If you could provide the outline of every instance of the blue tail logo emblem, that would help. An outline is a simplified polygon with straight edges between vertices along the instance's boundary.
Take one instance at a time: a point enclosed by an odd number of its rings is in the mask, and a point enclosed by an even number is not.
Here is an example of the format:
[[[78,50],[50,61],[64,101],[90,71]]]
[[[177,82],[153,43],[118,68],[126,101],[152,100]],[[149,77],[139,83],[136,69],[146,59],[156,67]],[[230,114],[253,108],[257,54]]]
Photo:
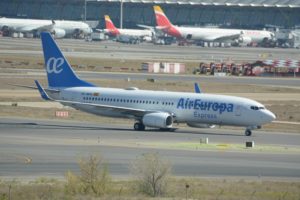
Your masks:
[[[80,87],[94,87],[96,86],[92,84],[79,78],[73,70],[71,66],[66,59],[59,48],[56,43],[53,39],[50,33],[44,32],[42,32],[41,35],[42,44],[44,56],[45,66],[44,66],[47,73],[48,82],[49,88],[57,88]]]
[[[46,69],[49,74],[53,73],[58,74],[62,72],[63,70],[63,68],[62,67],[64,63],[64,59],[60,57],[61,58],[50,57],[52,58],[49,58],[46,65]]]

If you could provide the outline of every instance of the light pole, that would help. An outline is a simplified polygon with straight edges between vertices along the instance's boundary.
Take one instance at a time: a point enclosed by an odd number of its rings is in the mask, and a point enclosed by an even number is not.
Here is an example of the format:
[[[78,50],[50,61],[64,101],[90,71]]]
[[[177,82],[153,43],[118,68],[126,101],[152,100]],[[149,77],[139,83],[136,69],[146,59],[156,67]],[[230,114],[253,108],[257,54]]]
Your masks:
[[[123,0],[121,0],[120,3],[120,29],[124,28],[123,27]]]
[[[86,16],[87,4],[87,0],[83,0],[85,1],[84,8],[84,22],[86,22]]]

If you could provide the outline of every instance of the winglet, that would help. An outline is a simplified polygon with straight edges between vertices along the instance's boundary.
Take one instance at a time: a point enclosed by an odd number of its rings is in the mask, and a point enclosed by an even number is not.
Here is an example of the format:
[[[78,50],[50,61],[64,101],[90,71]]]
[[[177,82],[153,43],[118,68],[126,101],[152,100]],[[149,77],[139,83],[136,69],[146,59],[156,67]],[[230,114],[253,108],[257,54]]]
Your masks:
[[[35,80],[35,83],[39,91],[41,96],[43,99],[49,101],[47,100],[51,100],[45,91],[37,80]]]
[[[198,84],[199,83],[194,83],[195,93],[202,93]]]

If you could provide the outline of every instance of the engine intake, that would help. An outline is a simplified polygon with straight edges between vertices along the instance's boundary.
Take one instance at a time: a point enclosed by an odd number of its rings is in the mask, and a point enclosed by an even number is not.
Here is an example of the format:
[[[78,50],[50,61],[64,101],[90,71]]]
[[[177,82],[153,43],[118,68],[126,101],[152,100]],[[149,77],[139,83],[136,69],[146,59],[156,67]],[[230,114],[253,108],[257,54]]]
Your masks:
[[[66,33],[66,31],[62,29],[58,28],[54,28],[51,33],[53,34],[55,38],[61,38],[65,37]]]
[[[173,123],[173,118],[169,113],[165,113],[159,112],[161,113],[151,113],[144,115],[142,121],[145,126],[159,128],[171,128]]]

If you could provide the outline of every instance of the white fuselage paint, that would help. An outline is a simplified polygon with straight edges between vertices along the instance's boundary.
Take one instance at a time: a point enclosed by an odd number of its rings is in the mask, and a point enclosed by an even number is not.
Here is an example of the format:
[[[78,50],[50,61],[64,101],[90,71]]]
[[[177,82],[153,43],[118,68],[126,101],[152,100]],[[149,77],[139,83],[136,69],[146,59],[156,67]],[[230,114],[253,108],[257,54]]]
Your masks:
[[[186,123],[191,122],[198,123],[226,125],[243,126],[258,126],[272,121],[275,117],[273,113],[266,109],[265,109],[263,105],[255,101],[249,99],[237,97],[221,95],[174,92],[161,91],[131,90],[107,88],[77,87],[70,88],[62,89],[61,90],[59,98],[62,100],[88,103],[114,106],[153,111],[171,113],[174,117],[174,121]],[[119,112],[114,112],[109,109],[92,108],[91,106],[66,104],[67,105],[86,112],[111,117],[136,118],[128,114]],[[207,107],[203,109],[194,105],[196,100],[199,103],[206,103]],[[233,105],[228,107],[228,110],[224,110],[220,105]],[[262,109],[255,110],[251,109],[251,105]],[[185,102],[182,104],[178,103],[181,101]],[[192,105],[188,105],[193,101]]]
[[[251,38],[251,42],[255,42],[257,43],[261,42],[266,38],[269,40],[273,39],[273,33],[269,32],[270,31],[258,30],[252,30],[232,29],[211,28],[206,28],[186,27],[181,27],[175,26],[178,30],[183,38],[187,38],[190,34],[192,40],[200,40],[213,42],[212,41],[218,40],[218,38],[223,38],[230,37],[236,35],[240,35],[236,38],[238,39],[238,37],[242,37]]]
[[[51,20],[45,20],[25,19],[4,18],[0,18],[0,29],[5,26],[9,27],[9,29],[14,31],[15,32],[31,32],[35,30],[43,29],[48,26],[52,28],[50,29],[55,29],[55,28],[64,30],[68,36],[68,34],[70,34],[74,33],[75,29],[81,30],[84,34],[88,34],[92,32],[92,31],[88,24],[87,24],[83,22],[76,21],[58,20],[54,20],[55,24],[53,24]],[[52,30],[47,30],[50,31]]]
[[[133,29],[118,29],[119,33],[120,31],[119,35],[124,36],[141,37],[152,37],[152,32],[151,30],[147,30]],[[112,31],[108,29],[104,29],[105,34],[106,33],[110,33]]]

